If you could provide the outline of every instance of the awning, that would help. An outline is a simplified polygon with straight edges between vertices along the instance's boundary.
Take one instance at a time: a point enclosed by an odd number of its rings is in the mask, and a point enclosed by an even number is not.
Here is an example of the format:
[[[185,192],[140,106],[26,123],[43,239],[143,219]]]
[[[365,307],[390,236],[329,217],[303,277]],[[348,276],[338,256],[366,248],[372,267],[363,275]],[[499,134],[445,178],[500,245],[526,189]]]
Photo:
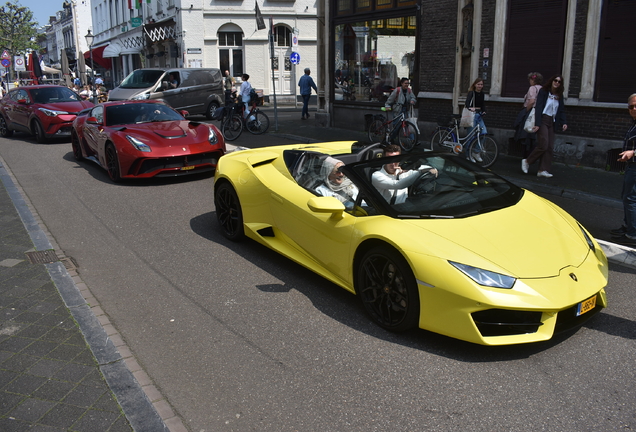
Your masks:
[[[118,44],[110,43],[105,49],[103,53],[103,57],[108,58],[114,58],[118,57],[121,53],[121,46]]]
[[[60,75],[62,74],[61,70],[55,69],[47,66],[43,66],[42,69],[43,74],[57,75],[55,74]]]
[[[107,47],[106,45],[95,48],[92,49],[92,57],[95,63],[103,68],[108,69],[112,69],[112,61],[108,58],[104,58],[104,51]],[[85,60],[88,60],[88,64],[90,64],[91,54],[91,50],[90,50],[86,52],[85,51],[84,56]],[[93,66],[91,63],[91,68]]]

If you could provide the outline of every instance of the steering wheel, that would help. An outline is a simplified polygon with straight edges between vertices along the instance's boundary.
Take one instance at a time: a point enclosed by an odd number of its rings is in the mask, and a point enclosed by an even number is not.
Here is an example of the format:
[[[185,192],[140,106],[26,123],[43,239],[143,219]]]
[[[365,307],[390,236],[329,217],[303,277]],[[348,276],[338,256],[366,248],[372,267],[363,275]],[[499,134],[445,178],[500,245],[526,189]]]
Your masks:
[[[430,170],[426,170],[428,171],[421,173],[418,177],[414,182],[408,189],[408,196],[411,197],[427,194],[435,190],[436,184],[436,177]]]
[[[359,161],[363,161],[371,159],[373,154],[373,150],[377,148],[382,146],[382,143],[376,143],[366,147],[361,151],[359,153]]]

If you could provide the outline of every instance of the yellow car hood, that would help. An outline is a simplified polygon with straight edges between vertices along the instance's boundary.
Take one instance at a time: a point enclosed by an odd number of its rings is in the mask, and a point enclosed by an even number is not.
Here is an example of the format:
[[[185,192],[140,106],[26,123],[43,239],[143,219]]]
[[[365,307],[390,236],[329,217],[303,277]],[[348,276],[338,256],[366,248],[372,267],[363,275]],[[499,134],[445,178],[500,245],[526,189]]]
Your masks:
[[[562,268],[569,266],[579,266],[589,254],[590,250],[576,221],[555,205],[527,191],[518,204],[507,208],[461,219],[404,221],[413,227],[410,238],[425,238],[427,242],[433,242],[429,249],[442,258],[500,273],[504,273],[517,278],[541,278],[557,276]],[[421,237],[415,233],[420,230]],[[435,236],[442,237],[435,240]]]

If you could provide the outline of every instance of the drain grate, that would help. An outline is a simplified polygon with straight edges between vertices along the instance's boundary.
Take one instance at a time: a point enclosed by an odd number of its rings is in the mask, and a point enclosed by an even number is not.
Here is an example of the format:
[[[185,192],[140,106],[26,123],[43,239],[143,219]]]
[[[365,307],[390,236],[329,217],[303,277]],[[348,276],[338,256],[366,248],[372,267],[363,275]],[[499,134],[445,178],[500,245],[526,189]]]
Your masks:
[[[42,251],[37,251],[24,253],[32,264],[40,264],[51,263],[59,261],[59,259],[56,254],[54,250],[46,250]]]

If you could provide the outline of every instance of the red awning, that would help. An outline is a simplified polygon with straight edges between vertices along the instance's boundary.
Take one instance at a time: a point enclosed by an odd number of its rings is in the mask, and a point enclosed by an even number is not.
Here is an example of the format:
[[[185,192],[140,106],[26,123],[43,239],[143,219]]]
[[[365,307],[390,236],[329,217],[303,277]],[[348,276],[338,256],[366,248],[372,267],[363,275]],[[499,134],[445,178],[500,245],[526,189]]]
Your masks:
[[[102,67],[106,69],[112,69],[112,62],[110,58],[104,58],[103,53],[105,49],[108,45],[104,45],[96,48],[93,48],[92,52],[92,56],[94,61],[97,65]],[[86,64],[90,64],[91,53],[90,50],[84,53],[84,57],[87,62]]]

